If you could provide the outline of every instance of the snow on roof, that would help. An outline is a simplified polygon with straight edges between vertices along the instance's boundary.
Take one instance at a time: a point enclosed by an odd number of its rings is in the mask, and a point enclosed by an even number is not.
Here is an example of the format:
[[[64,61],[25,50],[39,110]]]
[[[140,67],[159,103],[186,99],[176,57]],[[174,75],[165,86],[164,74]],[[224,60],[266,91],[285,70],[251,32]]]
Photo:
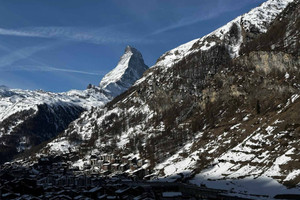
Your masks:
[[[88,191],[92,193],[97,191],[101,189],[103,187],[95,187],[91,189]]]
[[[120,194],[124,192],[129,190],[130,188],[131,187],[127,187],[125,188],[119,189],[115,191],[115,193]]]
[[[162,196],[168,198],[174,197],[178,197],[182,196],[182,193],[180,192],[164,192],[163,191]]]

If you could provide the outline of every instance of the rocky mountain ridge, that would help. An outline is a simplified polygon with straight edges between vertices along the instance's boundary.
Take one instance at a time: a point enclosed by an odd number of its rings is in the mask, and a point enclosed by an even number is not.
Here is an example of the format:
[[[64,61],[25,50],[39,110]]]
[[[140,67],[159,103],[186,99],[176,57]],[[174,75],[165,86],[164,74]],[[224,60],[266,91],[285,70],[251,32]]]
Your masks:
[[[138,50],[133,47],[129,46],[127,46],[123,55],[117,65],[114,69],[104,76],[99,85],[100,88],[109,91],[109,92],[112,96],[116,96],[122,93],[128,89],[131,85],[135,83],[135,81],[139,79],[148,68],[148,67],[144,62],[142,55]]]
[[[57,93],[47,92],[40,90],[35,91],[15,89],[10,89],[4,86],[0,86],[0,152],[1,156],[0,163],[12,159],[14,155],[18,154],[54,137],[68,126],[68,124],[78,118],[83,111],[92,109],[94,107],[102,107],[108,102],[131,86],[138,77],[143,71],[144,64],[139,68],[139,64],[144,62],[139,60],[136,64],[136,69],[130,66],[130,72],[123,71],[118,74],[120,80],[111,80],[110,84],[119,84],[121,79],[124,83],[120,89],[110,91],[111,87],[103,87],[91,86],[85,90],[72,90],[62,93]],[[129,64],[122,61],[124,57],[129,60],[136,60],[136,54],[129,55],[125,53],[120,60],[125,68]],[[139,59],[142,59],[141,54],[135,49],[139,56]],[[128,78],[128,73],[136,75]]]

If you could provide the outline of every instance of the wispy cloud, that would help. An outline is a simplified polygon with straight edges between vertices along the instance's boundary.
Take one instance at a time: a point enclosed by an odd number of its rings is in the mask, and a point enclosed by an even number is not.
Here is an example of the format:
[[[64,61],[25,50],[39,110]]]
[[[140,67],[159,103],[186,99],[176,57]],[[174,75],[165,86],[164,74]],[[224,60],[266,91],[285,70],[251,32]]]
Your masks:
[[[49,38],[74,41],[81,42],[85,42],[97,44],[119,43],[123,44],[134,43],[148,43],[152,41],[148,40],[145,40],[129,34],[123,31],[118,30],[117,26],[108,26],[106,27],[97,28],[83,27],[31,27],[16,29],[10,29],[0,28],[0,35],[16,36],[21,37],[28,37]]]
[[[203,21],[211,19],[217,16],[219,14],[215,13],[209,13],[209,14],[192,18],[193,17],[188,17],[180,19],[180,20],[175,23],[157,30],[156,30],[149,35],[154,35],[158,34],[171,30],[179,28],[190,25]]]
[[[8,54],[1,57],[0,58],[0,68],[6,67],[11,65],[20,60],[22,60],[28,58],[39,51],[46,50],[57,45],[57,43],[51,43],[53,44],[41,45],[37,46],[29,47],[22,48],[8,53]],[[7,48],[6,51],[9,51]]]
[[[224,3],[223,0],[217,2],[214,8],[200,13],[189,14],[189,15],[180,19],[174,23],[173,23],[162,28],[156,30],[149,34],[148,36],[159,34],[168,31],[175,29],[180,28],[191,25],[196,24],[196,23],[212,19],[217,17],[227,12],[229,12],[240,9],[246,5],[250,3],[246,1],[241,1],[237,4],[228,6],[228,2]],[[256,2],[260,2],[263,0],[253,0]]]
[[[94,72],[90,72],[78,70],[76,70],[61,68],[49,67],[43,66],[45,67],[42,67],[41,71],[59,71],[63,72],[76,73],[90,75],[100,76],[104,76],[107,72],[107,71]]]
[[[105,75],[108,72],[106,71],[98,71],[94,72],[90,71],[74,70],[72,69],[62,68],[52,67],[44,65],[20,65],[18,66],[14,66],[10,68],[6,68],[2,70],[7,71],[32,71],[49,72],[60,72],[75,73],[88,75],[101,76]]]
[[[2,45],[0,45],[0,48],[5,49],[5,51],[9,52],[8,54],[1,57],[0,58],[0,71],[36,71],[53,72],[57,71],[58,72],[76,73],[88,75],[102,76],[106,74],[107,71],[101,71],[93,72],[89,71],[77,70],[65,68],[52,67],[32,57],[35,53],[55,47],[64,44],[60,42],[56,42],[56,43],[47,44],[29,47],[27,47],[13,51]],[[33,63],[35,64],[27,65],[20,65],[16,64],[17,62],[23,60],[27,60]]]

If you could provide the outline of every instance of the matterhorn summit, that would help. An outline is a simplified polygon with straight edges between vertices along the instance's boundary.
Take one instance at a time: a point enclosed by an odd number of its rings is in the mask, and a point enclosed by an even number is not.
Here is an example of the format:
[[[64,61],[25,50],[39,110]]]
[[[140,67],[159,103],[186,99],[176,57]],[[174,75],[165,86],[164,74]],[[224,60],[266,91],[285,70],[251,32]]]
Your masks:
[[[116,67],[106,75],[104,76],[99,85],[102,89],[108,90],[112,96],[116,96],[122,93],[128,89],[133,83],[141,77],[144,72],[148,67],[144,62],[142,55],[137,49],[131,46],[127,46],[124,53],[121,57]]]
[[[10,161],[14,155],[21,153],[47,140],[54,138],[59,133],[66,129],[70,123],[79,117],[81,113],[95,107],[101,108],[108,102],[121,93],[130,88],[133,83],[141,77],[144,71],[148,68],[144,63],[141,53],[133,47],[127,46],[124,54],[121,58],[116,68],[104,77],[100,84],[100,87],[90,85],[88,89],[84,90],[71,90],[67,92],[60,93],[56,93],[39,90],[34,91],[18,89],[11,89],[6,86],[0,84],[0,150],[0,163]]]

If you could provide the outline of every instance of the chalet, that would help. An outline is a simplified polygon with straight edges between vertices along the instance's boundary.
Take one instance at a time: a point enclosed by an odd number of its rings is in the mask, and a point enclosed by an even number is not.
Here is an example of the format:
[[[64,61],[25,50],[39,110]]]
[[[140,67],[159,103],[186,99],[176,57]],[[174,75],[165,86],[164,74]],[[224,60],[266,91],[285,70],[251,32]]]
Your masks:
[[[111,170],[111,164],[109,163],[104,163],[102,166],[102,170],[107,171],[107,170]]]
[[[137,169],[139,167],[135,164],[130,164],[130,170],[133,171]]]
[[[123,164],[128,163],[129,158],[128,154],[127,156],[123,156],[122,158],[122,162]]]
[[[86,196],[87,196],[93,199],[97,199],[97,197],[102,195],[102,193],[103,195],[105,191],[103,187],[95,187],[86,192]]]
[[[115,163],[120,163],[121,161],[120,157],[114,157],[114,159],[113,159]]]
[[[106,161],[111,162],[112,159],[114,159],[114,155],[106,154],[104,154],[100,156],[100,159],[104,161],[105,162]]]
[[[91,176],[95,176],[99,175],[100,171],[96,166],[93,170],[89,171],[89,173]]]
[[[122,197],[122,196],[127,194],[130,193],[131,187],[125,186],[127,187],[121,188],[115,191],[115,194],[119,196],[119,198]]]
[[[104,194],[97,197],[98,200],[103,200],[107,199],[107,194]]]
[[[72,199],[77,200],[86,200],[88,198],[82,195],[79,195],[75,197]]]
[[[118,199],[118,197],[114,195],[110,195],[105,198],[108,200],[113,200]]]
[[[120,171],[124,171],[122,172],[126,171],[129,167],[130,166],[126,163],[124,163],[119,166]]]
[[[145,180],[152,180],[157,179],[157,174],[148,174],[150,175],[146,175],[142,178]]]
[[[98,164],[98,160],[99,160],[97,156],[95,155],[91,155],[90,160],[90,162],[92,166],[96,166]]]
[[[108,170],[105,170],[100,173],[100,174],[104,176],[106,176],[112,173]]]
[[[92,167],[90,163],[86,163],[85,161],[84,165],[84,169],[91,169],[91,167]]]
[[[132,157],[128,159],[128,163],[131,164],[136,164],[137,163],[137,159],[134,157]]]
[[[100,157],[100,160],[105,161],[106,161],[106,154],[101,154],[103,155],[100,155],[99,159]]]
[[[139,179],[141,179],[147,175],[147,170],[142,168],[138,168],[138,169],[132,172],[132,174],[138,178]]]
[[[168,199],[177,200],[182,199],[183,196],[181,192],[163,192],[162,194],[162,198],[160,199],[165,199],[163,200]]]
[[[116,162],[116,160],[113,156],[110,160],[110,161],[112,164]]]
[[[140,159],[137,161],[137,166],[140,167],[142,167],[144,163],[144,160]]]
[[[2,194],[2,198],[5,199],[14,199],[20,197],[20,194],[12,193],[4,193],[6,194]]]
[[[83,143],[80,145],[79,152],[80,157],[81,156],[85,155],[92,150],[92,146],[88,145],[88,143]]]
[[[120,164],[119,163],[115,163],[111,165],[111,171],[114,172],[121,170],[120,169]]]

